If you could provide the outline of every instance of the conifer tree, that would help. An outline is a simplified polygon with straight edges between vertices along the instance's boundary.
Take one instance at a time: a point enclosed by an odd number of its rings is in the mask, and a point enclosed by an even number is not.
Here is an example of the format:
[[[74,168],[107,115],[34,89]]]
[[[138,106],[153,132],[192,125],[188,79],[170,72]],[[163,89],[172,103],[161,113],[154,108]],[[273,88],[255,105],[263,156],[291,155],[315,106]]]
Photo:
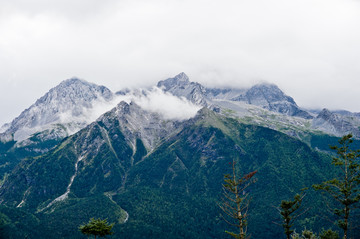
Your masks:
[[[350,134],[341,138],[339,141],[340,146],[331,146],[330,149],[336,150],[337,156],[332,158],[332,164],[339,168],[340,173],[339,176],[332,179],[313,186],[315,190],[321,190],[329,195],[338,203],[339,207],[332,210],[334,214],[339,217],[338,224],[344,233],[344,239],[348,239],[349,224],[350,214],[356,206],[360,199],[360,163],[359,165],[360,150],[352,150],[350,147],[353,142],[352,135]]]
[[[256,174],[257,171],[252,172],[242,177],[240,177],[236,171],[234,160],[232,163],[232,175],[228,174],[224,175],[223,196],[221,204],[219,205],[221,209],[230,219],[223,217],[226,222],[230,225],[238,229],[238,232],[232,232],[226,231],[226,233],[237,239],[243,239],[247,238],[247,225],[248,209],[250,200],[248,192],[246,190],[250,185],[257,180],[251,178]]]
[[[89,222],[87,224],[83,225],[80,226],[79,229],[83,234],[88,235],[93,235],[95,239],[96,239],[97,236],[104,237],[107,235],[110,235],[114,233],[110,231],[114,225],[115,224],[108,224],[107,219],[103,219],[105,220],[91,218]]]
[[[290,200],[286,201],[287,200],[282,200],[282,201],[279,208],[276,208],[279,212],[282,218],[283,223],[281,224],[275,223],[282,226],[287,239],[290,239],[290,235],[295,231],[292,228],[294,220],[306,212],[307,210],[301,212],[297,212],[301,205],[302,201],[305,196],[305,194],[297,194],[294,196],[294,200]]]
[[[330,229],[326,230],[323,230],[320,235],[319,234],[320,239],[340,239],[339,234],[338,236],[338,232],[336,232]]]

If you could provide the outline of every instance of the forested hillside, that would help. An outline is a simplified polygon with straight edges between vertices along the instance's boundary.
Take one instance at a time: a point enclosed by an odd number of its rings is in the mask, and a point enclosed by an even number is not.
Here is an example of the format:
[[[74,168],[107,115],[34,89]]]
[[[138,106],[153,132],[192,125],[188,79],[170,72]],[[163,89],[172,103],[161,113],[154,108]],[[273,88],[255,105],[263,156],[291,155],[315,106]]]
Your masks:
[[[223,117],[205,108],[196,117],[178,125],[178,130],[163,138],[155,149],[149,152],[140,138],[135,139],[135,147],[129,145],[130,130],[126,134],[119,123],[125,120],[121,117],[104,117],[72,136],[65,139],[55,149],[40,157],[29,158],[20,163],[6,179],[0,190],[2,220],[5,222],[2,231],[15,238],[18,233],[35,238],[82,238],[78,226],[93,217],[109,218],[107,221],[116,223],[114,229],[116,237],[131,238],[216,238],[225,237],[224,230],[229,226],[220,218],[221,211],[218,206],[222,191],[223,176],[231,171],[230,163],[234,160],[240,172],[246,173],[257,170],[257,182],[249,188],[248,192],[252,199],[249,210],[248,232],[255,238],[283,238],[283,229],[272,222],[281,219],[274,206],[278,206],[282,200],[290,199],[303,188],[323,181],[333,174],[330,156],[313,149],[307,144],[277,131],[258,126],[243,124],[234,119]],[[309,211],[299,219],[296,225],[299,230],[310,228],[316,232],[332,226],[322,216],[325,212],[321,195],[309,189],[303,204]],[[321,146],[326,139],[314,138],[314,144]],[[138,108],[134,104],[125,109],[129,114]],[[120,109],[115,115],[126,117]]]

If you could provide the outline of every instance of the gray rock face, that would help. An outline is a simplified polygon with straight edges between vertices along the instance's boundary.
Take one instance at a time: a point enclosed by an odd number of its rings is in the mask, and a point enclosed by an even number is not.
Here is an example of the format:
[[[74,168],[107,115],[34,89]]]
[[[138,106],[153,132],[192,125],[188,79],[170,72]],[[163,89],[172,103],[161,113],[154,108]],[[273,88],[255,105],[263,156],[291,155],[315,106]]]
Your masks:
[[[148,150],[149,151],[153,150],[160,142],[175,132],[179,131],[180,121],[168,120],[163,119],[161,115],[157,113],[149,112],[142,109],[141,107],[134,103],[129,104],[123,101],[122,100],[115,108],[109,112],[101,116],[98,121],[103,123],[107,128],[113,127],[113,125],[119,125],[120,128],[126,139],[134,148],[135,146],[136,139],[141,139]],[[119,122],[114,124],[114,120],[115,121]]]
[[[90,116],[93,113],[92,110],[95,104],[101,102],[110,102],[114,96],[112,92],[107,88],[103,86],[99,86],[76,78],[72,78],[62,82],[57,86],[53,88],[12,121],[5,131],[0,136],[1,141],[7,141],[10,139],[20,142],[26,140],[35,133],[43,133],[44,140],[63,138],[77,131],[85,126],[93,120]]]
[[[284,94],[276,85],[270,84],[259,84],[254,86],[249,89],[239,89],[229,88],[225,89],[213,88],[206,88],[200,84],[195,82],[190,82],[189,78],[183,73],[181,73],[173,78],[158,82],[158,87],[179,97],[184,97],[194,103],[204,106],[209,106],[214,104],[214,101],[222,100],[233,101],[241,101],[249,104],[258,106],[268,110],[291,116],[295,116],[307,119],[313,118],[312,115],[298,107],[293,98]]]
[[[223,89],[215,88],[206,88],[206,94],[209,99],[214,99],[229,100],[234,101],[234,99],[240,96],[242,96],[246,94],[247,89],[243,89],[227,88]]]
[[[356,115],[349,112],[345,114],[340,114],[332,112],[327,109],[323,109],[313,121],[312,124],[313,128],[327,132],[339,137],[340,137],[346,134],[352,133],[355,137],[360,138],[360,131],[358,126],[360,126],[360,120]]]
[[[176,96],[185,98],[195,104],[207,107],[213,111],[227,115],[232,114],[239,118],[248,118],[253,123],[276,129],[275,125],[282,125],[287,124],[285,128],[298,127],[302,127],[308,130],[313,129],[340,136],[350,132],[359,138],[360,114],[343,111],[330,112],[324,109],[314,118],[319,111],[310,113],[300,108],[292,97],[288,96],[274,84],[259,84],[249,88],[206,88],[197,82],[191,82],[185,73],[180,73],[174,77],[158,82],[157,87]],[[99,104],[116,105],[111,103],[117,96],[130,94],[134,94],[134,97],[146,95],[146,91],[140,91],[132,92],[126,89],[113,94],[108,88],[89,83],[75,78],[64,81],[43,96],[11,122],[0,129],[0,140],[4,142],[13,140],[17,141],[16,146],[23,147],[44,141],[57,140],[61,139],[76,132],[92,122],[107,110],[95,113],[94,107]],[[179,122],[174,120],[166,120],[157,113],[149,113],[134,103],[129,104],[122,102],[111,111],[102,116],[100,120],[105,123],[112,118],[118,122],[127,140],[134,145],[137,138],[141,139],[149,150],[154,149],[158,143],[179,127]]]
[[[336,110],[331,112],[344,116],[349,117],[353,117],[351,118],[355,117],[359,119],[360,119],[360,113],[358,112],[352,112],[344,110]]]
[[[297,116],[302,118],[309,119],[313,118],[309,113],[299,108],[293,98],[284,94],[276,85],[272,84],[259,84],[252,87],[243,94],[233,98],[232,100],[237,101],[243,101],[249,104],[256,105],[269,110],[272,111],[291,116]]]
[[[170,78],[166,80],[158,82],[157,86],[167,92],[169,92],[176,96],[180,97],[184,97],[189,100],[193,103],[205,106],[207,105],[206,94],[206,90],[201,84],[194,82],[190,82],[188,77],[185,73],[181,73],[174,77],[175,78]]]
[[[247,101],[247,103],[267,107],[271,103],[285,101],[296,105],[295,101],[290,97],[285,95],[276,85],[270,84],[259,84],[252,87],[248,90],[246,92],[245,96],[242,96],[242,95],[238,97],[233,99],[234,100]]]

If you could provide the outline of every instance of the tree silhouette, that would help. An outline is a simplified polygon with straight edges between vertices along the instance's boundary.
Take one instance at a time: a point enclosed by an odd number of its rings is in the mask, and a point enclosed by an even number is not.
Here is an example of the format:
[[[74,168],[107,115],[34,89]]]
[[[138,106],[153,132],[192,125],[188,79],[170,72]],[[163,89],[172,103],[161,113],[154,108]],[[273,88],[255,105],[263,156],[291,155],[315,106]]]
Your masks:
[[[282,224],[274,222],[274,223],[279,225],[283,227],[287,239],[290,239],[290,235],[295,231],[292,228],[294,220],[305,213],[308,209],[298,212],[299,209],[301,205],[302,201],[305,196],[305,194],[301,193],[303,194],[297,194],[294,196],[294,200],[287,200],[289,201],[283,200],[281,202],[280,207],[276,207],[276,208],[279,212],[282,218]]]
[[[252,172],[242,177],[239,177],[236,171],[234,160],[232,163],[232,175],[228,174],[224,175],[223,193],[223,197],[222,201],[219,206],[224,213],[232,219],[229,220],[223,217],[228,224],[238,228],[239,232],[237,233],[226,231],[226,233],[237,239],[246,239],[247,227],[248,208],[250,200],[246,189],[257,180],[251,178],[256,174],[257,171]]]
[[[89,222],[87,224],[83,225],[80,226],[79,229],[83,234],[88,235],[94,235],[94,238],[96,239],[97,236],[104,237],[107,235],[110,235],[114,233],[110,231],[114,225],[114,223],[109,225],[106,218],[105,220],[91,218]]]
[[[332,162],[335,166],[340,168],[340,172],[339,176],[332,179],[313,186],[314,189],[318,190],[322,190],[331,196],[339,204],[339,207],[332,210],[334,214],[341,218],[338,222],[338,224],[341,229],[343,229],[344,235],[344,239],[348,239],[349,223],[349,218],[350,214],[360,199],[360,163],[359,165],[360,150],[354,150],[350,148],[352,141],[353,143],[352,135],[350,134],[343,137],[339,140],[340,147],[336,146],[329,147],[337,152],[337,157],[333,157]]]

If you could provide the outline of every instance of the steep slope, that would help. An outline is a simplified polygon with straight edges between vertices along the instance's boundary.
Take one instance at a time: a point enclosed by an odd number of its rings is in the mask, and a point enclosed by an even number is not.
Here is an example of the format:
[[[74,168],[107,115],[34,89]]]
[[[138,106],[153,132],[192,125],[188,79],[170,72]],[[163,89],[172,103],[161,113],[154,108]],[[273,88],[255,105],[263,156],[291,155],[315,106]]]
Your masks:
[[[30,158],[23,161],[18,165],[0,189],[0,194],[6,205],[16,207],[28,208],[33,210],[42,211],[50,207],[57,202],[63,201],[71,194],[77,197],[86,197],[101,192],[115,192],[123,187],[126,181],[129,168],[155,147],[171,133],[176,132],[177,121],[164,120],[157,114],[144,111],[138,105],[121,102],[112,110],[105,114],[96,121],[74,135],[64,140],[56,149],[41,157]]]
[[[63,138],[77,131],[95,119],[86,118],[92,116],[90,112],[96,102],[110,102],[113,98],[113,94],[110,90],[103,86],[99,86],[76,78],[73,78],[62,82],[57,86],[53,88],[27,109],[22,112],[18,117],[13,120],[6,131],[0,135],[1,141],[6,141],[13,140],[18,142],[22,142],[27,139],[35,133],[38,133],[37,137],[43,140]],[[27,141],[22,144],[27,144]]]
[[[293,116],[301,117],[302,118],[309,119],[313,118],[309,113],[305,111],[300,109],[295,102],[293,98],[284,94],[276,85],[272,84],[259,84],[250,88],[244,95],[239,95],[231,100],[238,101],[243,101],[247,103],[259,106],[266,109],[286,115]]]
[[[113,101],[115,98],[112,92],[107,88],[103,86],[99,86],[76,78],[72,78],[62,82],[57,86],[51,89],[43,96],[11,122],[3,128],[4,132],[0,133],[0,178],[3,178],[6,173],[10,172],[21,159],[42,154],[54,147],[64,138],[76,132],[88,124],[92,122],[103,113],[110,109],[115,105]]]
[[[318,115],[312,122],[313,128],[324,131],[336,136],[340,137],[346,134],[352,133],[355,137],[360,138],[360,130],[359,128],[360,124],[360,120],[356,114],[348,112],[347,113],[343,112],[336,113],[332,112],[327,109],[323,109]]]
[[[354,113],[342,110],[331,112],[325,109],[321,111],[307,111],[299,107],[293,98],[287,95],[276,85],[266,83],[258,84],[249,88],[206,88],[200,84],[195,82],[191,82],[184,72],[172,78],[159,82],[158,87],[162,88],[165,92],[169,92],[179,97],[184,97],[193,102],[207,107],[224,115],[240,119],[241,121],[266,127],[280,131],[309,143],[308,138],[313,134],[327,134],[338,137],[351,133],[357,138],[360,138],[360,120],[359,113]]]
[[[49,239],[50,232],[62,225],[69,225],[63,217],[56,218],[64,212],[73,219],[72,208],[77,208],[75,212],[85,218],[90,203],[100,198],[103,203],[91,204],[94,209],[119,223],[115,228],[118,238],[219,238],[224,236],[223,232],[226,227],[219,216],[217,201],[220,200],[223,175],[229,172],[228,163],[234,160],[238,162],[239,171],[246,173],[258,169],[258,182],[250,189],[253,199],[248,230],[258,238],[274,238],[279,236],[282,230],[271,224],[275,212],[270,210],[271,205],[278,205],[281,200],[290,198],[301,188],[323,180],[328,168],[327,158],[309,148],[306,144],[271,129],[250,125],[241,124],[236,120],[223,117],[205,108],[201,110],[195,118],[183,122],[165,121],[155,114],[143,111],[136,105],[122,102],[117,107],[74,135],[65,139],[58,147],[43,156],[28,159],[20,163],[0,188],[0,201],[2,205],[32,212],[41,220],[52,221],[44,223],[44,233]],[[311,220],[302,222],[302,226],[313,228],[327,225],[313,213]],[[103,207],[107,198],[118,214],[114,216]],[[70,230],[76,230],[78,225],[72,225],[53,237],[64,237]],[[316,206],[319,202],[314,194],[310,193],[311,203]],[[128,213],[128,221],[125,214],[120,207]],[[316,220],[316,225],[309,223]]]
[[[264,83],[256,85],[250,88],[205,88],[200,84],[195,82],[191,82],[183,72],[178,75],[158,83],[158,84],[165,92],[169,92],[179,97],[184,97],[192,102],[196,102],[228,117],[232,117],[238,119],[243,122],[266,127],[285,133],[309,143],[310,134],[314,132],[311,121],[312,121],[314,113],[310,113],[298,107],[294,99],[282,92],[276,85]],[[319,133],[319,129],[314,129]]]
[[[179,97],[184,97],[193,102],[205,106],[215,105],[220,101],[239,101],[247,103],[245,104],[255,105],[268,110],[290,116],[294,116],[309,119],[313,118],[313,116],[307,112],[301,109],[297,105],[293,98],[284,94],[275,84],[258,84],[248,89],[244,88],[226,88],[222,89],[218,88],[206,88],[200,84],[195,82],[191,82],[185,73],[181,73],[176,76],[163,81],[160,81],[157,86],[163,89],[164,91],[169,92]]]
[[[217,204],[220,200],[223,175],[230,172],[229,162],[236,161],[239,172],[246,173],[256,170],[258,182],[248,189],[252,197],[249,222],[249,232],[257,238],[280,238],[283,229],[273,224],[277,211],[271,206],[278,205],[284,199],[290,199],[302,188],[324,180],[334,173],[330,165],[330,157],[312,149],[326,150],[328,142],[336,142],[336,138],[325,135],[311,135],[311,119],[297,110],[295,101],[273,85],[257,85],[250,89],[207,89],[196,83],[190,82],[184,73],[161,82],[157,85],[166,91],[205,106],[194,118],[185,121],[167,120],[158,113],[146,111],[134,103],[121,103],[73,135],[57,137],[56,133],[35,134],[20,142],[35,142],[34,137],[47,135],[54,136],[54,145],[47,147],[42,140],[40,144],[48,150],[61,140],[55,148],[40,156],[30,157],[35,151],[23,152],[27,157],[6,176],[0,187],[0,217],[6,221],[10,234],[12,229],[31,238],[82,238],[76,227],[91,217],[105,217],[116,224],[114,230],[118,238],[222,238],[227,227],[221,218]],[[34,120],[22,121],[25,128],[38,125],[42,129],[49,125],[55,129],[54,123],[65,111],[71,121],[82,118],[94,109],[95,102],[110,102],[113,96],[105,89],[95,87],[93,91],[87,88],[88,83],[74,79],[64,83],[63,88],[70,87],[64,94],[76,104],[78,100],[80,108],[66,107],[63,97],[57,98],[58,90],[51,91],[37,106],[51,105],[52,99],[56,99],[54,105],[62,105],[58,111],[50,106],[44,108],[44,118],[30,117],[32,112],[23,114]],[[330,225],[320,217],[323,203],[318,194],[310,190],[304,203],[313,207],[296,225],[299,229],[306,227],[317,231]],[[3,164],[0,171],[17,165],[2,159],[17,158],[21,148],[19,142],[15,142],[11,132],[11,140],[0,143],[0,160]],[[336,125],[340,116],[324,111],[316,119]],[[23,215],[25,227],[17,225],[17,215]],[[306,138],[307,145],[295,138]],[[41,230],[41,234],[32,233],[34,228]],[[65,121],[61,121],[61,126],[67,130]],[[340,117],[353,117],[343,113]],[[19,125],[19,132],[25,132]]]
[[[239,124],[237,121],[220,117],[208,110],[204,110],[193,120],[188,122],[187,127],[158,148],[155,152],[136,165],[129,175],[125,195],[118,195],[113,198],[133,216],[125,226],[124,233],[127,238],[139,238],[126,232],[136,229],[140,231],[140,237],[165,238],[161,233],[157,233],[157,224],[152,222],[163,221],[166,228],[171,228],[169,233],[176,238],[180,238],[181,233],[188,232],[184,237],[189,238],[218,238],[223,236],[223,231],[226,227],[219,216],[220,211],[216,206],[221,196],[221,184],[223,180],[223,175],[230,172],[229,163],[235,160],[241,172],[246,173],[258,170],[257,176],[258,182],[250,188],[252,200],[250,212],[249,227],[249,232],[257,238],[281,238],[282,228],[273,225],[271,221],[276,220],[276,210],[271,206],[280,204],[282,199],[290,198],[303,187],[309,186],[324,179],[326,172],[330,172],[329,165],[326,157],[315,152],[303,143],[273,130],[261,127]],[[318,229],[327,224],[319,216],[317,209],[321,207],[318,195],[309,192],[310,203],[318,206],[306,215],[318,224],[301,224],[310,228]],[[158,198],[166,201],[167,205],[163,207],[154,203],[150,198]],[[168,221],[155,212],[159,210],[170,215]],[[145,232],[138,227],[144,224],[151,226]],[[134,191],[145,192],[146,195],[133,193]],[[148,192],[149,188],[154,189]]]
[[[169,92],[176,96],[180,97],[184,97],[194,103],[197,104],[205,106],[207,105],[206,92],[205,88],[200,84],[195,82],[191,82],[186,74],[182,72],[174,77],[161,81],[158,82],[157,87],[162,88],[165,92]]]
[[[113,127],[114,122],[118,121],[117,125],[118,124],[121,130],[127,140],[133,148],[136,148],[136,143],[139,138],[149,152],[152,150],[163,140],[167,138],[169,134],[175,132],[179,126],[179,122],[175,120],[168,120],[163,117],[158,113],[153,112],[149,112],[141,108],[137,104],[133,103],[120,102],[114,109],[106,113],[97,120],[99,122],[109,128]]]

